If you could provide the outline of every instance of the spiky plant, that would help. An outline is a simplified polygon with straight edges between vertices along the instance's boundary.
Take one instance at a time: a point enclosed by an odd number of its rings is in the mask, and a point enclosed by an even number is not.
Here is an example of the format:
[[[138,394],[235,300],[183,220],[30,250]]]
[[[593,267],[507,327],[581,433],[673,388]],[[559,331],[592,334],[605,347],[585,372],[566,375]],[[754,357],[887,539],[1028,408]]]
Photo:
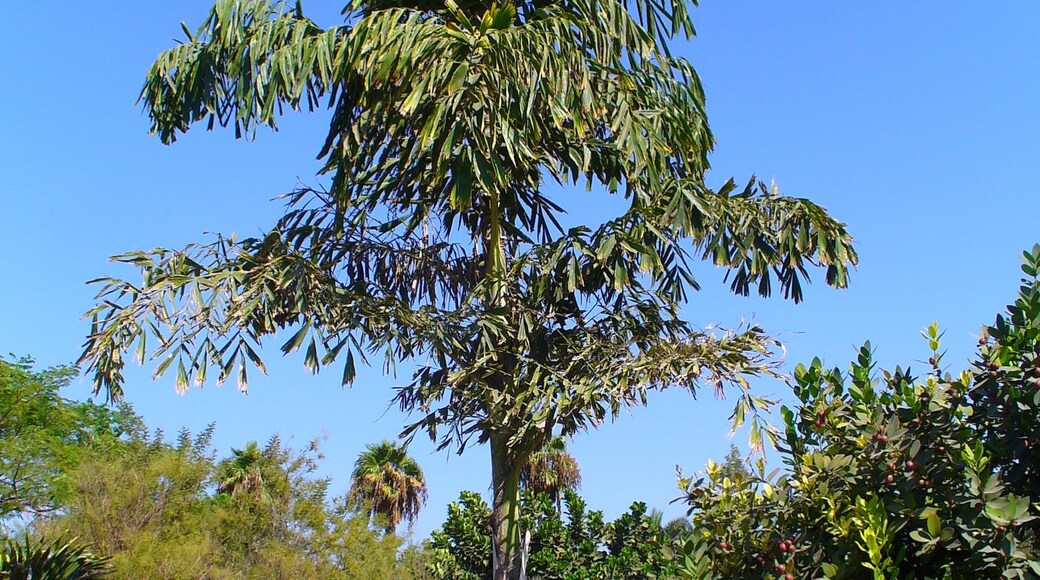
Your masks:
[[[34,539],[26,535],[22,540],[6,539],[0,554],[0,577],[12,580],[87,580],[107,577],[110,571],[109,558],[93,554],[88,545],[81,543],[75,538],[59,537],[49,542],[42,538]]]

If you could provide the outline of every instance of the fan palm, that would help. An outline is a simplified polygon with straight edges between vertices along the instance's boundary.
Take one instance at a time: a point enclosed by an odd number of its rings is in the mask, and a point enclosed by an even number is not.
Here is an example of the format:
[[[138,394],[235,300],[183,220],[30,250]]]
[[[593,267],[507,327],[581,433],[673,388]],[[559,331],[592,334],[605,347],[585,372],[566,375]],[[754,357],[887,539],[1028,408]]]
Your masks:
[[[265,494],[265,484],[262,471],[264,459],[264,454],[255,441],[249,441],[244,449],[232,449],[232,457],[225,460],[221,463],[219,470],[217,492],[227,494],[233,497],[243,494],[248,494],[263,498]]]
[[[537,493],[545,493],[556,502],[558,511],[561,507],[563,493],[565,489],[577,490],[581,483],[581,475],[577,460],[568,452],[565,437],[553,437],[538,451],[533,453],[521,472],[521,486]]]
[[[387,532],[393,534],[401,521],[413,522],[428,498],[428,492],[424,475],[418,463],[407,454],[407,445],[384,441],[380,443],[368,445],[365,451],[360,453],[351,476],[352,485],[348,498],[350,502],[356,509],[369,511],[370,515],[380,518]]]

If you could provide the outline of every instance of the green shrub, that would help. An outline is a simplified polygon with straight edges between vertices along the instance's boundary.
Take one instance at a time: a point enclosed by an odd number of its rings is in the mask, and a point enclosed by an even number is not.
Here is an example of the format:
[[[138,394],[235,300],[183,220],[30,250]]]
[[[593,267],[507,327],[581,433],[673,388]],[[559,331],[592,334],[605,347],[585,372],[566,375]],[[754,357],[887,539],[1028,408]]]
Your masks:
[[[1038,496],[1036,443],[1040,418],[1040,248],[1027,253],[1019,299],[984,332],[975,368],[953,375],[943,372],[939,327],[934,324],[923,333],[931,352],[927,371],[919,377],[898,366],[894,371],[876,371],[869,342],[862,347],[847,373],[824,367],[820,360],[796,367],[792,387],[798,402],[793,408],[782,407],[783,432],[775,434],[785,470],[767,474],[761,461],[755,473],[733,475],[711,462],[703,479],[679,478],[697,531],[684,548],[684,575],[693,578],[820,578],[954,578],[1033,577],[1040,574],[1036,543],[1036,510],[1029,498]]]

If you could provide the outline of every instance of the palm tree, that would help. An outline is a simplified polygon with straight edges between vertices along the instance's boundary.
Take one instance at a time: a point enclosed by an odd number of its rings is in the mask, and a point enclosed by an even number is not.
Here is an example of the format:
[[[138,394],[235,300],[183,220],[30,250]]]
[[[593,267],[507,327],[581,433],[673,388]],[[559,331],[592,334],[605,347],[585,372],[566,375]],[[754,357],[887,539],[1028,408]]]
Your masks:
[[[320,187],[301,186],[289,195],[288,211],[272,230],[249,239],[224,238],[178,251],[133,252],[118,259],[143,270],[145,283],[104,278],[82,361],[98,392],[121,398],[125,352],[151,344],[158,376],[170,370],[180,390],[206,381],[207,369],[248,389],[248,369],[263,371],[261,339],[283,330],[293,333],[280,349],[286,354],[305,349],[304,365],[313,370],[340,360],[345,385],[356,379],[355,361],[368,353],[386,353],[388,364],[426,359],[410,383],[397,390],[396,404],[419,415],[402,435],[425,431],[443,447],[487,443],[491,466],[495,578],[515,580],[521,576],[519,474],[548,432],[570,434],[600,425],[630,407],[645,405],[651,389],[747,386],[746,377],[773,372],[774,340],[753,324],[727,332],[702,330],[680,318],[681,305],[698,286],[691,263],[700,258],[726,269],[736,294],[777,292],[798,301],[810,266],[824,266],[826,283],[843,288],[857,255],[844,225],[807,200],[788,197],[752,179],[742,191],[733,180],[712,191],[706,181],[713,141],[700,82],[693,66],[670,50],[671,39],[695,33],[686,0],[356,0],[345,2],[343,23],[325,29],[303,14],[302,3],[283,0],[218,0],[199,29],[157,58],[140,96],[158,138],[169,144],[195,124],[230,126],[247,137],[288,110],[331,108],[327,135],[316,145],[326,179]],[[556,183],[593,191],[614,193],[625,208],[609,221],[564,229]],[[733,414],[737,424],[764,404],[746,393]]]
[[[220,466],[219,471],[217,492],[227,494],[234,497],[244,493],[261,497],[265,496],[265,488],[262,467],[264,456],[256,441],[249,441],[245,448],[240,450],[232,448],[232,457],[224,460]]]
[[[533,453],[521,472],[521,486],[532,491],[546,494],[556,502],[558,510],[561,510],[561,502],[564,490],[577,490],[581,483],[581,475],[577,460],[568,452],[565,438],[557,436],[551,439],[538,451]]]
[[[407,454],[407,445],[384,441],[378,444],[370,444],[358,457],[351,478],[352,486],[347,499],[356,509],[369,511],[370,515],[384,518],[386,533],[393,534],[401,520],[413,522],[427,499],[428,493],[424,475],[418,463]]]

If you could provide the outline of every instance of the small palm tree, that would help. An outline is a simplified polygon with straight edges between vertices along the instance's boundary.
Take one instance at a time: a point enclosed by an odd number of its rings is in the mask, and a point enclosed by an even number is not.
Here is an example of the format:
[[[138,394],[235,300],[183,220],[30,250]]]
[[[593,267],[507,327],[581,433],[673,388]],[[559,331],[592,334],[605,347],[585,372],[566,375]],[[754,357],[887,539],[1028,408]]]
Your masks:
[[[93,554],[87,545],[79,543],[77,539],[71,539],[60,537],[50,542],[41,539],[35,541],[27,536],[21,541],[7,539],[0,550],[0,577],[15,580],[47,579],[54,580],[86,580],[106,578],[111,570],[108,557],[100,557]]]
[[[533,454],[521,472],[521,485],[526,489],[539,493],[545,493],[557,503],[558,511],[562,509],[561,502],[564,490],[577,490],[581,483],[581,475],[577,460],[568,452],[566,441],[563,437],[553,437],[541,449]]]
[[[265,494],[265,488],[262,469],[264,454],[255,441],[249,441],[244,449],[232,449],[233,456],[221,462],[217,493],[224,493],[233,497],[244,493],[261,497]]]
[[[401,521],[413,522],[427,500],[428,492],[424,475],[418,463],[407,454],[407,445],[384,441],[380,443],[368,445],[365,451],[359,454],[351,479],[352,486],[347,499],[355,509],[367,510],[370,515],[384,518],[386,533],[393,534]]]

